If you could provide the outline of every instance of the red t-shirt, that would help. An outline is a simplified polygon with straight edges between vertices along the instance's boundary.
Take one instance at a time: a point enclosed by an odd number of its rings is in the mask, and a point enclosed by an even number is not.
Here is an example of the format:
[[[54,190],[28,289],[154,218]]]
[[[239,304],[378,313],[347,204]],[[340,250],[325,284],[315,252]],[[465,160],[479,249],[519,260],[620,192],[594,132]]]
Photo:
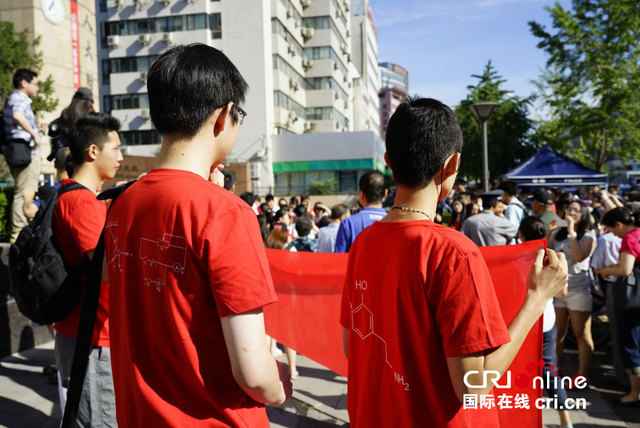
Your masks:
[[[118,425],[126,427],[153,426],[208,427],[236,426],[247,427],[269,427],[264,406],[247,395],[234,380],[219,317],[242,313],[262,307],[277,300],[256,216],[250,207],[235,195],[191,172],[156,168],[135,183],[113,202],[107,220],[106,250],[111,306],[111,352]]]
[[[439,427],[498,426],[497,413],[474,410],[463,410],[451,383],[446,358],[474,353],[497,347],[510,340],[497,300],[488,269],[476,245],[456,230],[426,221],[376,222],[359,235],[351,249],[342,302],[341,324],[349,330],[348,409],[352,427],[408,427],[426,424]]]
[[[640,263],[640,226],[631,231],[623,236],[621,245],[620,252],[625,252],[635,257],[636,258],[635,263]]]
[[[53,227],[54,241],[60,250],[66,262],[72,267],[81,264],[87,258],[86,253],[95,249],[104,226],[107,210],[105,203],[96,198],[96,194],[87,189],[79,189],[64,193],[58,200],[54,212],[54,222]],[[102,281],[100,291],[99,302],[92,340],[92,344],[96,346],[109,347],[108,290],[106,284]],[[79,303],[65,320],[55,323],[54,327],[56,331],[64,335],[76,339],[77,335],[82,305]],[[61,186],[76,182],[72,179],[64,179]]]

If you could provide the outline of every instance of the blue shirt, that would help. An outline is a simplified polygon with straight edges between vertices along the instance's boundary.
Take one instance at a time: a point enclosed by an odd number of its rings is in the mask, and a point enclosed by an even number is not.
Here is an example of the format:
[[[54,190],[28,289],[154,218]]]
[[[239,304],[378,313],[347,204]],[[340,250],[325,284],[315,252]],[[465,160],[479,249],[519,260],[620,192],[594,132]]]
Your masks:
[[[23,114],[32,128],[38,132],[34,113],[31,107],[32,101],[26,94],[18,90],[14,90],[8,99],[7,106],[3,112],[3,116],[4,120],[6,137],[8,140],[15,139],[21,139],[30,142],[30,147],[34,146],[31,135],[13,120],[13,112],[19,112]]]
[[[340,225],[336,239],[334,253],[347,253],[349,250],[355,239],[361,231],[375,222],[381,220],[387,213],[384,209],[378,208],[366,207],[356,214],[343,220]]]

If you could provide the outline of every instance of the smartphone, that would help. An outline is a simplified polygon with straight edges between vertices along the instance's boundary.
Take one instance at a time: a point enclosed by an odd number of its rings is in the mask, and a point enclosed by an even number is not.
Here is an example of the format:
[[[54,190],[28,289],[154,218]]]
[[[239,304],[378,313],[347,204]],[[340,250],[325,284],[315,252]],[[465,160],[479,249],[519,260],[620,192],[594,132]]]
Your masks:
[[[560,219],[556,221],[556,225],[559,227],[568,227],[568,223],[567,221],[563,219]]]

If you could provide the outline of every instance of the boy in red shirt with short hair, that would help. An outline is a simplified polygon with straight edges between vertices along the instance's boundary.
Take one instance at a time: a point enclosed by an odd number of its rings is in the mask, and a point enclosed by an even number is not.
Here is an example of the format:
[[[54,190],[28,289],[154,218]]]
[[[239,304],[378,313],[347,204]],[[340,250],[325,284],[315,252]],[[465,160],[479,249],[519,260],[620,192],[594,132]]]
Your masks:
[[[121,143],[118,135],[119,121],[106,113],[89,112],[77,120],[70,133],[69,146],[74,165],[73,177],[62,181],[63,187],[75,181],[86,188],[65,192],[59,197],[54,212],[53,236],[68,266],[74,267],[89,261],[92,257],[105,223],[107,211],[105,203],[95,199],[103,181],[113,178],[123,158],[120,149]],[[92,348],[77,415],[78,423],[84,426],[116,426],[114,397],[110,355],[108,304],[108,288],[102,283],[92,341]],[[62,384],[66,391],[70,377],[80,317],[81,307],[79,302],[66,319],[54,324],[55,334],[55,358]],[[63,410],[66,397],[61,397],[61,407]]]
[[[125,191],[113,202],[108,215],[105,239],[110,301],[111,338],[118,424],[124,427],[156,426],[269,427],[264,404],[279,405],[291,394],[291,384],[286,368],[272,357],[265,339],[262,307],[277,300],[256,216],[246,203],[222,187],[223,179],[218,169],[236,142],[240,126],[246,114],[240,106],[244,101],[247,84],[236,68],[222,52],[203,44],[174,47],[163,54],[150,66],[147,82],[151,119],[163,138],[157,166]],[[217,185],[208,180],[216,176]]]
[[[351,247],[342,303],[341,322],[344,328],[344,349],[349,359],[348,406],[351,427],[417,426],[426,423],[439,427],[498,426],[497,414],[462,409],[462,396],[468,393],[487,394],[490,388],[468,388],[463,381],[466,372],[476,371],[477,375],[469,377],[473,385],[481,385],[485,370],[504,372],[512,361],[530,329],[542,314],[546,301],[562,289],[567,279],[567,266],[563,256],[547,250],[548,266],[543,267],[544,251],[539,250],[528,279],[529,291],[523,306],[508,328],[502,318],[487,266],[476,245],[457,231],[434,223],[437,204],[447,196],[455,181],[460,161],[462,134],[454,114],[448,107],[433,99],[408,99],[398,107],[387,128],[385,160],[393,173],[397,188],[395,203],[388,216],[362,231]]]

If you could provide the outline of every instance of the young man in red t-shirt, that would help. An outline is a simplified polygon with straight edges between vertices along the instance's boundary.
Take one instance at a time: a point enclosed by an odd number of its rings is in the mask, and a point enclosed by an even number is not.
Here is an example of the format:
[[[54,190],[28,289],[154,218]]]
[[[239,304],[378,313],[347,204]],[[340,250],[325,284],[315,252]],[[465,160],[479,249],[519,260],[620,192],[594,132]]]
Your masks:
[[[437,204],[446,197],[455,181],[460,161],[462,134],[454,114],[448,107],[433,99],[409,99],[400,105],[390,120],[387,131],[385,160],[393,173],[397,189],[394,207],[386,217],[362,231],[351,247],[342,303],[341,322],[344,328],[344,349],[349,360],[348,407],[352,427],[417,426],[426,422],[436,427],[498,426],[497,413],[462,409],[463,394],[487,394],[490,388],[470,388],[464,384],[465,373],[476,371],[477,375],[468,377],[471,385],[481,385],[485,370],[504,372],[512,361],[530,329],[542,314],[546,301],[562,289],[567,279],[567,267],[563,256],[548,250],[546,254],[549,265],[543,268],[544,251],[539,251],[528,278],[529,292],[520,311],[507,328],[502,318],[488,269],[476,245],[457,231],[434,223]]]
[[[222,52],[202,44],[174,47],[160,56],[149,69],[147,83],[151,119],[163,140],[156,167],[126,190],[112,204],[107,218],[105,255],[109,283],[112,360],[118,424],[125,427],[152,426],[269,427],[264,404],[279,405],[291,394],[291,383],[285,366],[276,362],[266,345],[262,307],[277,300],[257,220],[250,206],[221,186],[209,181],[211,176],[220,178],[219,167],[234,145],[245,113],[240,106],[244,100],[247,84],[236,68]]]
[[[96,199],[96,195],[103,181],[113,178],[123,158],[120,149],[121,143],[118,135],[119,121],[108,114],[90,112],[78,119],[70,133],[69,146],[74,165],[73,178],[62,180],[62,187],[75,181],[86,188],[66,192],[60,196],[55,208],[53,229],[54,239],[69,266],[77,266],[91,259],[105,223],[107,210],[105,203]],[[115,405],[109,346],[108,289],[104,283],[101,289],[90,357],[78,411],[77,421],[83,426],[116,426]],[[80,302],[67,318],[53,325],[56,331],[55,346],[55,356],[63,388],[61,402],[62,409],[66,400],[66,389],[70,377],[80,317],[81,307]]]

